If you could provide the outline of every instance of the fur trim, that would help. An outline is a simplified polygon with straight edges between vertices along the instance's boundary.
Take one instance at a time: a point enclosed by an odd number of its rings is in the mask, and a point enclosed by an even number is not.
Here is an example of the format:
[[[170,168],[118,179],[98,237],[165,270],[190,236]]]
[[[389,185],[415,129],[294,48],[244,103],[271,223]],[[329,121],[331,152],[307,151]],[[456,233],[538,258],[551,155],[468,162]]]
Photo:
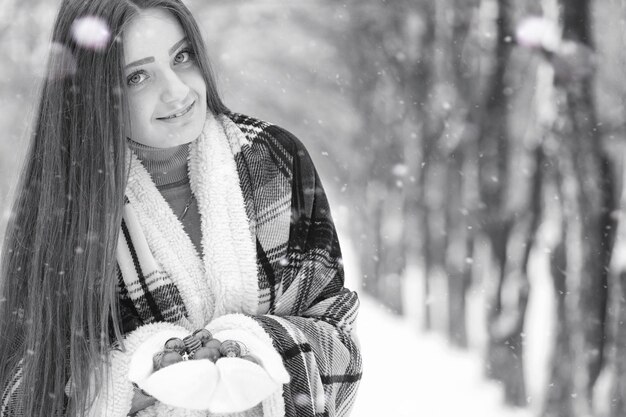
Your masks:
[[[140,345],[154,334],[165,331],[172,332],[184,330],[180,327],[171,323],[163,322],[145,325],[128,334],[124,341],[124,351],[120,350],[112,350],[109,355],[110,373],[107,387],[102,387],[92,406],[86,414],[90,417],[123,417],[127,415],[131,407],[134,391],[132,383],[128,377],[128,371],[132,355]]]
[[[248,314],[256,314],[258,306],[258,279],[256,273],[256,249],[253,243],[234,157],[229,145],[241,141],[236,135],[244,136],[240,130],[230,129],[228,137],[222,125],[224,117],[216,119],[212,114],[208,114],[203,133],[191,146],[189,167],[190,171],[190,185],[197,198],[199,210],[201,214],[203,260],[207,283],[215,292],[215,308],[211,319],[232,312],[244,312]]]
[[[180,292],[188,312],[189,330],[200,327],[206,323],[206,318],[213,314],[213,297],[210,289],[203,277],[203,268],[190,239],[184,230],[182,225],[152,181],[149,174],[133,153],[127,189],[127,195],[130,203],[124,207],[124,218],[131,234],[133,226],[138,228],[133,236],[145,236],[146,245],[150,252],[138,253],[140,265],[146,275],[159,270],[156,260],[169,272],[169,276]],[[137,241],[135,237],[133,243],[137,251]],[[128,285],[128,277],[124,276],[125,281]]]

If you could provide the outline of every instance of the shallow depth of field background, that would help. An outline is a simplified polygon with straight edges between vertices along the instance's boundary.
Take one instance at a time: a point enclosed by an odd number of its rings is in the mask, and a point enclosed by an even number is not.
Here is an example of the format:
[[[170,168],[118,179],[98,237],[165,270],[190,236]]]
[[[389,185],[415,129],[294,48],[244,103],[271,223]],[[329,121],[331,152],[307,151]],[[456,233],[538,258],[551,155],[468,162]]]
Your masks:
[[[226,104],[233,110],[279,124],[297,135],[310,150],[329,197],[342,243],[347,285],[359,291],[363,300],[358,328],[364,355],[364,375],[353,416],[537,416],[626,416],[626,333],[622,328],[626,313],[622,180],[626,118],[626,5],[623,0],[412,0],[298,0],[189,0],[188,4],[201,25]],[[58,0],[0,0],[0,236],[10,214],[13,191],[29,139],[29,129],[41,84]]]

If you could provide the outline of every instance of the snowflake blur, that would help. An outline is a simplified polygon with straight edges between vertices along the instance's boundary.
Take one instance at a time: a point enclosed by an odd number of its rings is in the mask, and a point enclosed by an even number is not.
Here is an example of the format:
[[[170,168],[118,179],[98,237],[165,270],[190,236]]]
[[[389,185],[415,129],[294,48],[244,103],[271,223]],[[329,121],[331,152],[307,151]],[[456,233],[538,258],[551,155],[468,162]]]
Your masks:
[[[87,16],[75,20],[72,27],[72,36],[77,44],[85,48],[96,50],[103,50],[108,45],[111,35],[107,24],[100,18],[91,16]]]
[[[530,48],[540,48],[552,52],[556,51],[560,45],[561,39],[557,25],[551,20],[541,17],[528,17],[520,22],[516,29],[516,40],[519,45]]]

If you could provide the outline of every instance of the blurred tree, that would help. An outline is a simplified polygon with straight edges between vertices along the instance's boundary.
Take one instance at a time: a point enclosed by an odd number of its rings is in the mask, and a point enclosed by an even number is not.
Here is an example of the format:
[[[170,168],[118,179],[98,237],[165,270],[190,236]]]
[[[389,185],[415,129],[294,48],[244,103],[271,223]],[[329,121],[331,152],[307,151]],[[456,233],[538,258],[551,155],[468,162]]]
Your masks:
[[[362,270],[367,272],[364,278],[365,290],[376,296],[396,312],[401,311],[400,291],[399,284],[405,265],[404,255],[396,249],[401,240],[395,237],[388,243],[389,224],[386,220],[391,213],[400,224],[403,219],[403,212],[398,213],[390,204],[401,205],[402,191],[396,186],[392,167],[401,162],[401,154],[394,126],[399,116],[394,98],[395,87],[390,73],[387,52],[383,47],[386,37],[393,37],[395,33],[388,33],[393,17],[393,10],[386,10],[375,1],[364,3],[349,3],[350,27],[342,48],[345,52],[345,59],[352,70],[351,91],[356,108],[364,117],[357,147],[365,152],[365,159],[362,166],[355,166],[351,173],[351,180],[354,185],[352,195],[356,201],[362,201],[358,206],[362,207],[356,242],[362,264]]]
[[[466,320],[466,298],[472,279],[473,252],[475,235],[478,228],[477,216],[478,202],[477,172],[478,160],[476,125],[467,117],[475,99],[476,89],[472,87],[471,80],[474,76],[472,69],[472,61],[467,52],[472,49],[475,39],[472,35],[472,24],[476,18],[481,0],[449,0],[436,3],[439,9],[438,30],[442,39],[441,45],[443,70],[436,72],[446,76],[442,84],[451,86],[447,104],[443,106],[448,109],[445,119],[446,128],[442,137],[446,164],[447,190],[445,200],[446,222],[446,264],[448,295],[448,336],[450,341],[457,346],[466,347],[468,343]]]
[[[422,263],[424,308],[423,307],[424,329],[433,330],[433,308],[438,295],[433,290],[433,284],[440,278],[441,272],[445,272],[445,255],[446,221],[444,208],[446,172],[441,156],[441,150],[438,143],[442,133],[443,121],[439,110],[436,93],[439,81],[436,64],[436,56],[438,49],[438,34],[437,3],[422,0],[413,9],[419,18],[422,26],[421,39],[407,47],[416,47],[411,64],[407,69],[407,92],[414,109],[413,119],[420,132],[417,136],[420,157],[410,161],[417,179],[417,186],[413,188],[408,212],[418,216],[418,221],[415,226],[420,238],[420,251]],[[407,141],[407,149],[415,145]]]
[[[361,139],[367,141],[366,149],[373,159],[362,167],[354,167],[354,180],[367,198],[366,205],[369,209],[360,232],[368,246],[361,251],[365,271],[376,271],[375,277],[368,277],[366,289],[376,288],[375,293],[396,311],[401,311],[401,284],[408,262],[415,262],[421,253],[425,271],[429,271],[432,258],[444,259],[431,238],[433,224],[427,217],[429,199],[426,195],[428,189],[425,184],[433,151],[435,134],[430,133],[428,98],[431,87],[431,54],[434,26],[429,17],[430,2],[414,3],[398,0],[390,7],[383,1],[349,2],[351,21],[350,37],[346,38],[346,59],[353,71],[354,76],[352,84],[355,105],[365,115]],[[429,303],[424,303],[426,327],[430,322]],[[429,273],[424,273],[425,297],[428,297]],[[443,227],[439,227],[439,235],[443,237]],[[374,260],[375,266],[366,265]]]
[[[611,0],[596,7],[596,19],[603,22],[602,30],[596,30],[599,69],[597,83],[599,91],[596,95],[600,110],[598,116],[602,124],[609,151],[618,172],[615,188],[619,207],[614,213],[614,218],[618,220],[615,245],[613,249],[608,286],[609,290],[607,314],[606,337],[603,368],[594,391],[594,410],[599,417],[620,417],[626,409],[626,259],[626,222],[624,222],[626,206],[626,172],[625,159],[626,151],[624,139],[626,135],[626,87],[618,80],[623,80],[622,69],[626,61],[626,53],[624,49],[626,42],[626,26],[610,24],[614,22],[624,22],[626,18],[626,4],[619,0]],[[618,34],[605,28],[620,27]]]
[[[522,337],[528,293],[527,276],[520,270],[521,262],[510,262],[516,260],[512,253],[511,238],[519,220],[509,198],[511,189],[516,186],[511,177],[512,166],[511,139],[509,128],[510,100],[508,74],[511,58],[513,29],[512,25],[514,1],[509,0],[498,0],[495,4],[497,11],[493,36],[495,40],[491,69],[482,102],[477,111],[470,115],[478,124],[478,162],[481,208],[481,228],[488,238],[494,265],[494,279],[487,296],[487,319],[488,341],[486,356],[488,376],[504,382],[505,398],[508,403],[520,406],[527,404],[523,368],[523,342]],[[504,300],[515,300],[507,304]]]
[[[592,396],[594,386],[602,365],[607,296],[607,273],[612,250],[615,225],[610,216],[615,204],[613,177],[608,158],[604,153],[598,128],[592,86],[594,70],[591,48],[591,18],[588,0],[559,1],[563,26],[563,38],[555,52],[547,51],[554,73],[556,113],[552,147],[549,154],[556,169],[556,179],[561,205],[561,239],[552,258],[552,269],[558,308],[557,336],[547,397],[543,415],[556,417],[593,415]]]

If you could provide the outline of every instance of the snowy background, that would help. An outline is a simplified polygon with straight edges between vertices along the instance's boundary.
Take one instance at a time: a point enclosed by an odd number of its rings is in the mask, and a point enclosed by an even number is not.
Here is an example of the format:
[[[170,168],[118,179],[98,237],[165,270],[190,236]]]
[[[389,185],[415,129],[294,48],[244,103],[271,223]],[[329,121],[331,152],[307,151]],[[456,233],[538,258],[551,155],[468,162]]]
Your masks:
[[[364,373],[353,416],[440,416],[523,417],[543,414],[547,399],[563,381],[550,379],[551,366],[561,362],[553,356],[562,318],[557,317],[557,305],[566,292],[555,290],[549,267],[560,236],[560,206],[557,181],[548,175],[557,169],[556,158],[536,169],[533,152],[545,144],[548,158],[564,150],[547,139],[553,130],[558,133],[556,94],[550,77],[562,71],[569,86],[593,72],[597,114],[602,149],[608,149],[615,164],[615,200],[620,200],[626,111],[623,69],[626,64],[626,3],[622,0],[597,1],[588,12],[597,52],[575,43],[560,51],[562,22],[557,0],[523,0],[510,7],[512,26],[504,37],[512,49],[505,58],[496,56],[496,25],[499,0],[445,0],[414,2],[385,0],[337,1],[313,0],[189,0],[189,5],[201,26],[226,104],[233,110],[281,125],[299,137],[309,150],[326,188],[342,243],[347,286],[360,292],[362,304],[357,327],[363,353]],[[25,150],[49,47],[50,29],[60,0],[0,0],[0,163],[0,235],[9,216],[13,190]],[[505,184],[507,213],[514,213],[508,245],[512,272],[501,287],[500,307],[494,308],[493,295],[498,282],[480,212],[493,205],[478,199],[479,170],[485,162],[490,183],[501,185],[493,167],[503,158],[491,146],[468,158],[482,125],[508,117],[510,184]],[[520,397],[505,405],[505,383],[486,376],[490,358],[489,312],[515,312],[525,289],[528,296],[521,312],[523,326],[515,334],[513,359],[523,367]],[[603,369],[609,377],[601,378],[604,395],[598,409],[605,413],[617,399],[626,400],[626,392],[611,391],[611,383],[621,379],[614,362],[625,343],[611,333]],[[462,344],[451,331],[453,280],[449,264],[473,275],[463,294],[462,327],[467,333]],[[532,240],[526,282],[519,280],[519,260],[515,259],[535,201],[542,201],[544,211]],[[499,91],[507,113],[492,114],[480,107],[493,83],[492,71],[498,59],[507,59],[505,87]],[[559,416],[580,417],[566,407],[586,395],[569,388],[550,404],[560,410]],[[545,168],[547,180],[540,196],[529,192],[534,173]],[[609,320],[617,321],[620,300],[610,299]],[[498,324],[505,326],[521,317],[503,314]],[[463,189],[446,194],[460,176]],[[466,250],[462,241],[469,233],[473,247]],[[612,417],[626,414],[625,410],[614,407]],[[455,216],[462,217],[460,233],[455,227]],[[423,212],[430,216],[426,223],[418,223]],[[431,240],[428,247],[421,246],[427,234]],[[620,211],[615,207],[611,218],[620,218]],[[435,266],[424,265],[432,257]],[[433,149],[425,149],[429,139]]]
[[[530,410],[509,407],[504,405],[502,389],[496,382],[485,380],[479,349],[463,350],[449,346],[445,338],[433,333],[420,331],[417,320],[398,316],[369,296],[361,294],[361,307],[357,324],[357,332],[361,345],[364,367],[363,376],[352,415],[362,417],[394,416],[399,417],[454,417],[462,415],[488,417],[529,417],[533,415]],[[360,278],[358,263],[350,241],[344,238],[341,243],[346,273],[346,285],[351,288],[359,288]],[[407,304],[419,305],[420,300],[408,296]],[[342,223],[348,219],[340,219],[339,224],[340,238],[345,236],[341,229]]]

